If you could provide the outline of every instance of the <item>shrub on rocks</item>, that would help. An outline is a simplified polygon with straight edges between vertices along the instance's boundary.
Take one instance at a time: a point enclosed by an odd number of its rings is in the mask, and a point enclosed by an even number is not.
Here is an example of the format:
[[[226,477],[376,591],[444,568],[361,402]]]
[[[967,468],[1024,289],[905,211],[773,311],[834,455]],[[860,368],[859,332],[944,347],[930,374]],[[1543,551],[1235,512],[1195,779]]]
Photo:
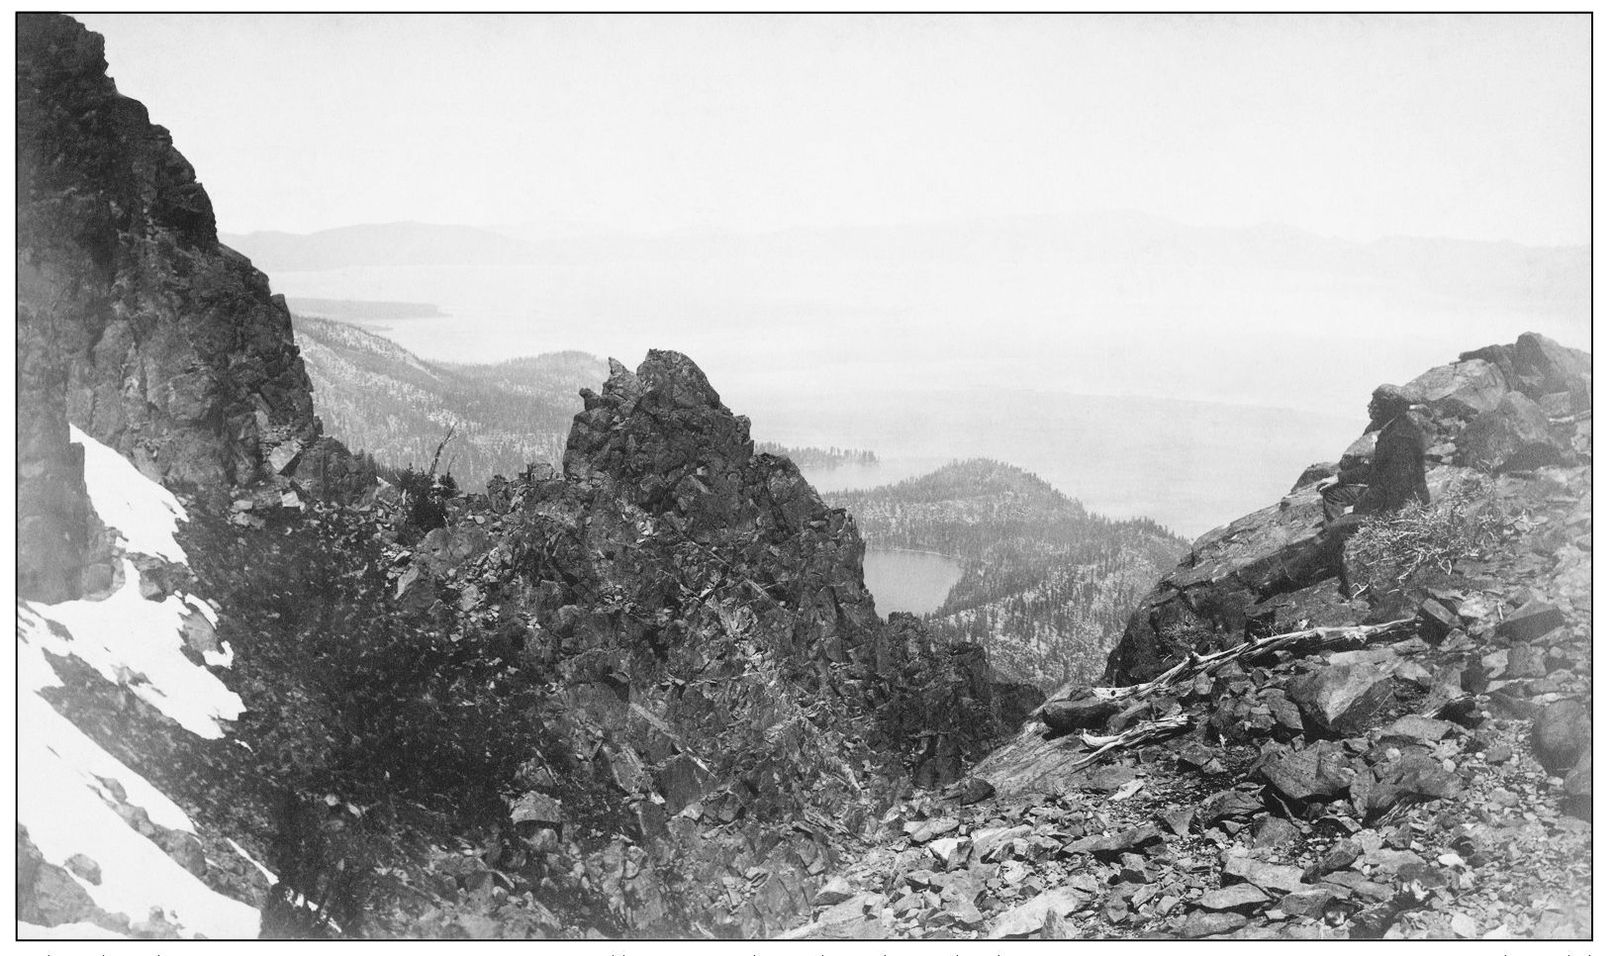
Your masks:
[[[1412,500],[1395,511],[1366,518],[1345,547],[1345,563],[1349,585],[1354,589],[1365,588],[1379,596],[1392,595],[1416,584],[1424,574],[1451,574],[1459,560],[1482,557],[1496,546],[1502,537],[1507,518],[1498,502],[1494,483],[1478,476],[1464,476],[1440,499],[1427,505]]]

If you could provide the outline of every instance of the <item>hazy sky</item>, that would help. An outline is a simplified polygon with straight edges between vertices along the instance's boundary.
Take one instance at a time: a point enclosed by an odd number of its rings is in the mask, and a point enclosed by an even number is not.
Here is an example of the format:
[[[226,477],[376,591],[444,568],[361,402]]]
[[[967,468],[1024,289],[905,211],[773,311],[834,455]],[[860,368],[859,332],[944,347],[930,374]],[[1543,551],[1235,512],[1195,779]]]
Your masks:
[[[612,230],[755,230],[1129,207],[1196,224],[1282,223],[1354,239],[1404,234],[1578,244],[1590,241],[1590,19],[1584,16],[1394,17],[683,17],[79,15],[106,38],[111,72],[124,92],[145,102],[201,173],[225,231],[307,231],[362,222],[581,223]]]

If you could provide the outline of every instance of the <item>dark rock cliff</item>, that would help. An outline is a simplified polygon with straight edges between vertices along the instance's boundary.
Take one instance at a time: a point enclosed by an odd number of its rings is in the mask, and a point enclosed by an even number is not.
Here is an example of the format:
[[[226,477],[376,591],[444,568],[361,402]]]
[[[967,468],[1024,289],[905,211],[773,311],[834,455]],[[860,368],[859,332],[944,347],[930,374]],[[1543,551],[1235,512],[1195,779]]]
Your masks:
[[[233,485],[298,481],[318,493],[360,490],[372,479],[338,444],[322,437],[284,302],[245,258],[219,243],[210,199],[165,129],[150,122],[144,105],[119,94],[107,71],[102,38],[65,15],[21,14],[17,20],[17,237],[20,580],[24,597],[55,600],[76,595],[97,531],[82,489],[81,453],[69,443],[68,422],[127,456],[143,473],[164,483],[219,493]]]
[[[23,13],[17,21],[18,302],[19,346],[29,367],[55,365],[47,377],[61,380],[66,400],[41,396],[41,411],[65,405],[66,417],[124,454],[155,479],[192,485],[243,483],[293,469],[302,451],[320,438],[308,384],[284,302],[245,258],[219,244],[210,198],[164,128],[152,124],[143,105],[118,93],[107,72],[102,38],[66,16]]]

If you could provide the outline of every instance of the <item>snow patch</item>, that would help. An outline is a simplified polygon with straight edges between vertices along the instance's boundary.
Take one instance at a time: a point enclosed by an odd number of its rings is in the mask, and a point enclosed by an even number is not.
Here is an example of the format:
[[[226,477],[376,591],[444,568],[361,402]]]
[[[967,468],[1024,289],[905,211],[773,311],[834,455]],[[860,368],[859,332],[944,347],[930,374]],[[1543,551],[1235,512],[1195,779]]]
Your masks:
[[[100,520],[122,534],[126,551],[156,556],[181,565],[187,563],[187,556],[175,539],[178,521],[189,520],[186,511],[173,494],[141,473],[119,453],[84,433],[76,426],[70,426],[71,440],[82,444],[85,450],[85,479],[89,497]]]
[[[75,600],[52,605],[25,603],[34,614],[61,625],[72,637],[67,641],[47,629],[40,637],[40,646],[60,656],[73,655],[86,662],[109,681],[124,686],[188,730],[204,738],[215,739],[225,735],[219,721],[235,720],[244,708],[242,702],[219,679],[184,656],[182,622],[189,604],[173,594],[160,603],[148,600],[140,595],[138,569],[124,558],[124,586],[103,601]],[[217,656],[225,667],[234,656],[227,651]]]
[[[18,794],[17,817],[46,861],[62,867],[73,854],[84,853],[101,867],[100,885],[79,881],[96,905],[110,913],[124,913],[137,923],[147,918],[153,908],[162,911],[187,932],[214,938],[256,938],[261,917],[255,908],[217,893],[128,825],[106,801],[113,795],[101,778],[116,781],[123,789],[127,804],[145,809],[152,822],[164,828],[196,832],[187,815],[153,785],[95,743],[36,692],[61,683],[45,658],[45,643],[60,641],[37,614],[25,611],[19,615],[18,763],[22,782]],[[45,932],[69,931],[57,926]]]
[[[104,678],[144,700],[191,733],[213,740],[225,736],[221,723],[236,719],[244,708],[238,695],[184,654],[184,618],[200,612],[215,627],[219,619],[212,605],[193,595],[171,595],[158,603],[141,597],[139,570],[123,557],[124,585],[105,600],[17,604],[18,819],[47,862],[61,866],[75,854],[84,854],[100,866],[99,885],[75,878],[99,908],[143,923],[156,910],[186,934],[218,939],[257,938],[260,921],[258,909],[214,891],[126,822],[116,805],[143,810],[151,823],[166,830],[195,834],[196,828],[185,812],[151,783],[101,747],[39,693],[64,684],[52,664],[53,657],[77,656]],[[85,481],[93,507],[102,522],[121,536],[123,550],[184,565],[188,557],[175,538],[179,521],[189,520],[184,508],[169,491],[143,475],[115,451],[73,427],[70,435],[85,448]],[[18,922],[19,938],[120,938],[118,934],[84,922],[48,927]],[[233,662],[233,649],[221,642],[222,650],[202,654],[208,665],[227,667]]]
[[[84,785],[101,793],[105,789],[98,778],[113,780],[121,785],[128,803],[145,809],[153,823],[169,829],[195,833],[194,827],[185,812],[158,789],[86,736],[38,695],[38,690],[64,686],[43,652],[45,643],[53,639],[47,622],[30,608],[18,607],[18,648],[19,764],[26,772],[30,765],[25,758],[30,744],[42,744],[57,759],[77,768]],[[36,701],[41,707],[32,710]]]

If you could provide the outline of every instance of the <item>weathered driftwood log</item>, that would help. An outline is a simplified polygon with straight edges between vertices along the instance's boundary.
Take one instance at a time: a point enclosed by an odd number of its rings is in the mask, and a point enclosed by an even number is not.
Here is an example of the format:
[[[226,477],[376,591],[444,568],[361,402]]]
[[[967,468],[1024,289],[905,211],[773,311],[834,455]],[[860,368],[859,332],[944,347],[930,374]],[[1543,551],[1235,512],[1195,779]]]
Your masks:
[[[1204,655],[1189,653],[1183,660],[1147,683],[1122,687],[1092,689],[1092,696],[1115,701],[1134,700],[1149,696],[1168,687],[1191,680],[1197,675],[1232,661],[1249,662],[1281,651],[1310,653],[1318,651],[1360,647],[1372,643],[1409,636],[1417,630],[1417,618],[1408,617],[1381,624],[1313,628],[1261,638]]]
[[[1180,714],[1158,720],[1140,723],[1116,735],[1098,736],[1084,732],[1081,736],[1083,744],[1095,748],[1077,760],[1072,766],[1077,769],[1087,766],[1113,750],[1123,750],[1145,743],[1166,738],[1189,729],[1191,722],[1187,715]]]
[[[1381,624],[1312,628],[1257,639],[1205,655],[1188,654],[1183,660],[1147,683],[1125,687],[1094,688],[1080,700],[1048,702],[1039,712],[1045,724],[1057,732],[1066,732],[1084,725],[1088,716],[1118,712],[1124,704],[1139,701],[1174,686],[1184,683],[1230,662],[1246,662],[1258,660],[1279,652],[1312,653],[1324,650],[1347,649],[1407,636],[1417,631],[1417,618],[1409,617]],[[1082,768],[1109,753],[1175,735],[1190,728],[1191,718],[1181,714],[1138,724],[1118,734],[1104,736],[1081,732],[1081,742],[1092,750],[1078,759],[1073,767]]]

